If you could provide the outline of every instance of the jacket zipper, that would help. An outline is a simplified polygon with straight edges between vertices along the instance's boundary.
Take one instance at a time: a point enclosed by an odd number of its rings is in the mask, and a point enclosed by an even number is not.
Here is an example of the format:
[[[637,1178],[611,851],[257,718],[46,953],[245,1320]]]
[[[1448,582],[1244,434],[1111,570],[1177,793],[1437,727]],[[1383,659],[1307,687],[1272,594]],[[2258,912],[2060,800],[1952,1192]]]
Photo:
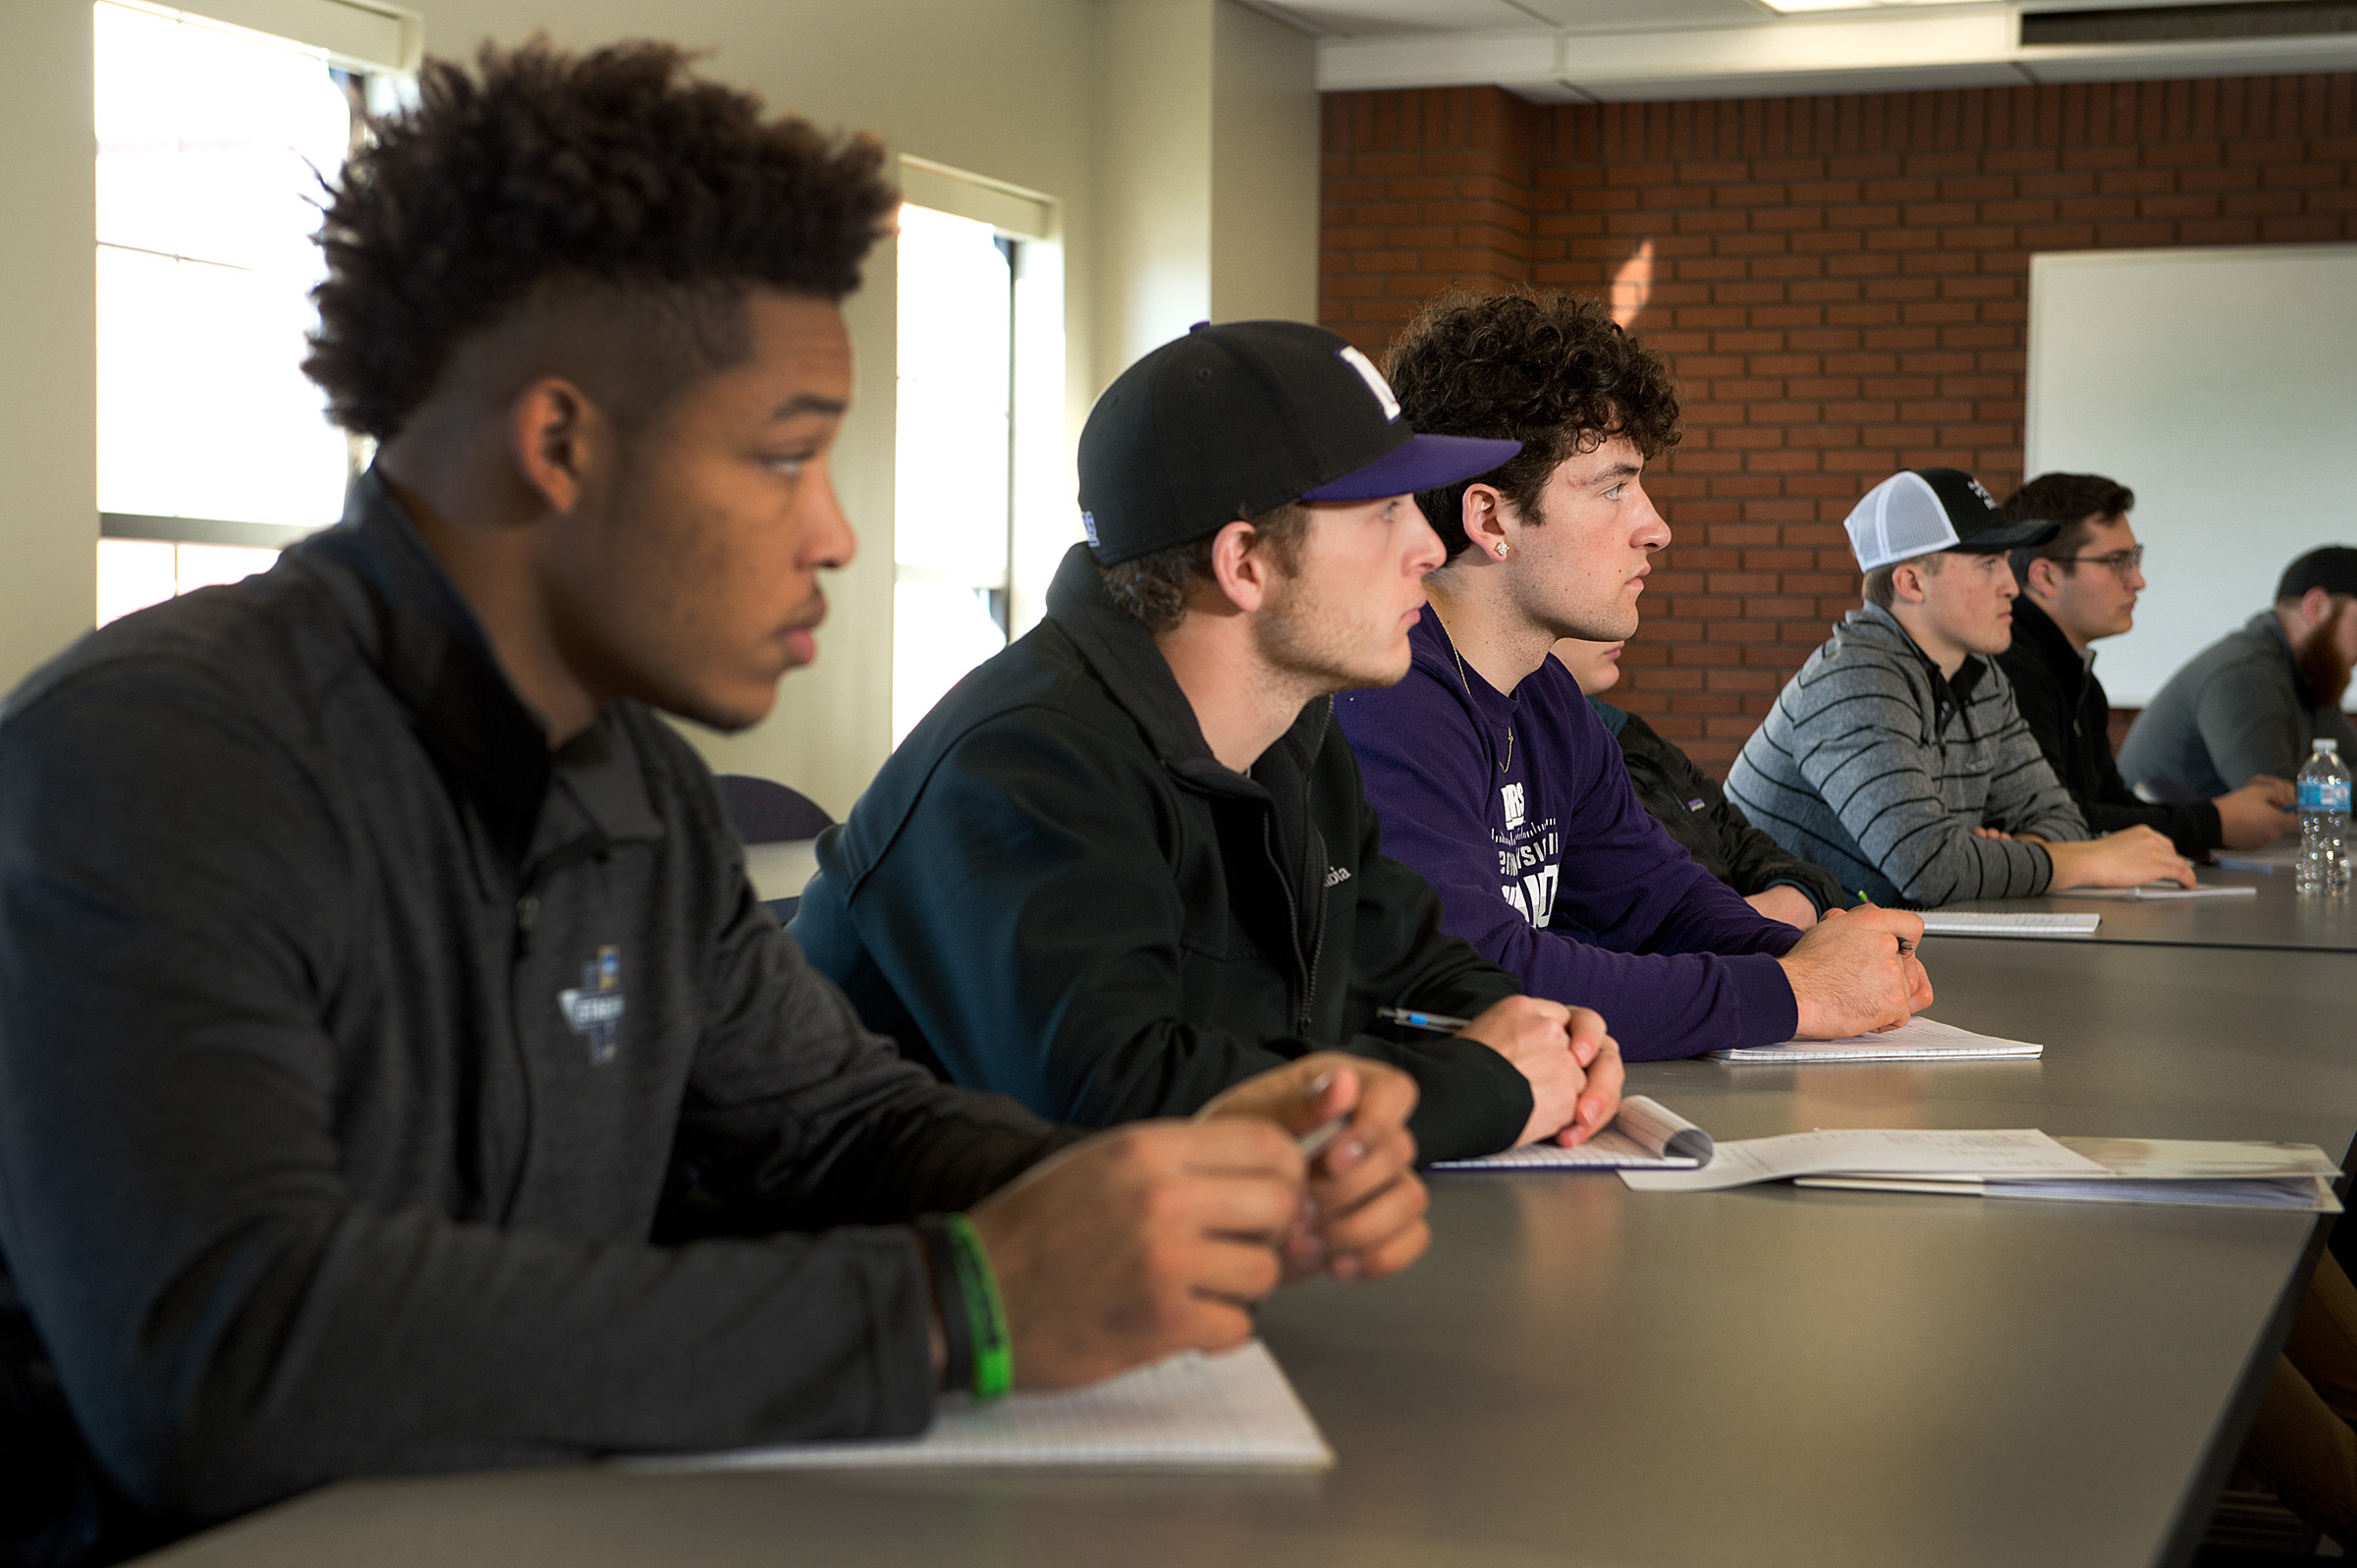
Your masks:
[[[1297,1010],[1297,1031],[1305,1037],[1312,1021],[1316,966],[1314,958],[1305,955],[1300,939],[1299,905],[1274,844],[1274,809],[1273,805],[1263,816],[1264,852],[1272,869],[1276,871],[1286,898],[1288,932],[1294,947],[1297,971],[1305,977]],[[1322,949],[1322,926],[1319,946]]]
[[[1306,964],[1307,979],[1302,1002],[1300,1032],[1306,1037],[1311,1027],[1331,892],[1324,880],[1329,869],[1322,837],[1310,809],[1310,786],[1308,769],[1304,767],[1301,784],[1301,814],[1305,842],[1307,885],[1316,894],[1312,937]]]

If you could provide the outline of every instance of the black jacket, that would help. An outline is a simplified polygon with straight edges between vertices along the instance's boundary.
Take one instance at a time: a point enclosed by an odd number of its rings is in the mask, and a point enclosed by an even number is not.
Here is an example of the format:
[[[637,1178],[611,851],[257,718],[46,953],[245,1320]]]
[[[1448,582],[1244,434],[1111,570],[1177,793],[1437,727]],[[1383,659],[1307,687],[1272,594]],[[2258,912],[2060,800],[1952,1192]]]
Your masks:
[[[1390,1003],[1469,1016],[1517,990],[1511,976],[1441,930],[1438,895],[1413,872],[1380,853],[1378,817],[1364,799],[1354,758],[1321,698],[1242,776],[1213,758],[1185,696],[1148,632],[1108,599],[1086,546],[1073,546],[1052,584],[1046,621],[958,684],[901,744],[843,825],[826,833],[792,930],[819,968],[838,980],[866,1018],[960,1083],[1004,1091],[1041,1113],[1091,1126],[1192,1111],[1237,1080],[1317,1048],[1338,1047],[1397,1062],[1418,1078],[1423,1096],[1412,1126],[1425,1159],[1493,1152],[1513,1142],[1532,1110],[1526,1081],[1488,1048],[1439,1035],[1395,1041],[1371,1033],[1375,1008]]]
[[[1751,825],[1710,777],[1641,718],[1590,696],[1588,702],[1617,741],[1638,801],[1706,872],[1747,898],[1777,885],[1792,886],[1809,898],[1820,913],[1856,902],[1831,871],[1785,851],[1772,837]]]
[[[2176,804],[2150,804],[2137,797],[2119,773],[2110,742],[2110,704],[2104,685],[2058,626],[2026,594],[2015,599],[2012,642],[1999,658],[2012,683],[2017,707],[2056,775],[2079,806],[2091,829],[2100,836],[2142,823],[2170,837],[2180,853],[2196,857],[2219,847],[2223,838],[2217,805],[2207,800]]]
[[[141,1502],[209,1519],[340,1477],[919,1431],[932,1410],[926,1270],[904,1217],[964,1207],[1069,1138],[1005,1101],[947,1087],[868,1032],[755,900],[707,770],[651,712],[626,702],[553,757],[466,609],[374,478],[356,484],[346,523],[290,550],[272,572],[140,613],[87,637],[15,692],[0,720],[0,1244],[94,1450]]]

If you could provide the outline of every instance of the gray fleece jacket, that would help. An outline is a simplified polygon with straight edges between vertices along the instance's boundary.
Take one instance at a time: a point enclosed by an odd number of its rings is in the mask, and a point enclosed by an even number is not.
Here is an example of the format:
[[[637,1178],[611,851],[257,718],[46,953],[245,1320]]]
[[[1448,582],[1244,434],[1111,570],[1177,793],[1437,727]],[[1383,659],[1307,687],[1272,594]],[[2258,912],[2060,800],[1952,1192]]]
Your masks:
[[[1795,853],[1824,866],[1874,900],[1929,907],[1963,900],[2036,895],[2052,881],[2052,857],[2038,844],[1978,838],[1970,831],[1979,825],[2067,841],[2091,837],[2080,812],[2056,777],[2019,714],[2004,673],[1990,661],[1970,656],[1952,678],[1945,677],[1889,612],[1870,604],[1851,612],[1781,691],[1771,714],[1745,744],[1727,780],[1727,792],[1751,822]]]

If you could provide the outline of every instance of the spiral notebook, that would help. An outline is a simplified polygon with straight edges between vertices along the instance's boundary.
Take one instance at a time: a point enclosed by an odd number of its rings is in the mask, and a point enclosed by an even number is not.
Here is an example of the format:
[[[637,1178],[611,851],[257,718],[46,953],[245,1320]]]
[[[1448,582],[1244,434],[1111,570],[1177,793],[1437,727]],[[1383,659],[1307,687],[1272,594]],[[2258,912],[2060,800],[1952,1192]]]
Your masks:
[[[1891,1031],[1828,1040],[1793,1040],[1781,1044],[1710,1053],[1707,1059],[1724,1062],[1799,1064],[1829,1062],[1945,1060],[1986,1058],[2034,1058],[2042,1055],[2042,1045],[1980,1035],[1919,1015]]]
[[[1929,910],[1921,913],[1926,935],[2077,939],[2093,938],[2100,925],[2102,915],[2093,913],[1995,912],[1959,910]]]
[[[2256,897],[2257,888],[2247,885],[2228,885],[2207,884],[2188,889],[2169,883],[2154,883],[2129,888],[2108,889],[2072,889],[2056,895],[2077,899],[2099,899],[2128,901],[2165,901],[2226,897]]]
[[[959,1394],[942,1398],[931,1430],[915,1437],[786,1444],[691,1455],[631,1457],[615,1463],[642,1473],[822,1469],[966,1469],[1019,1467],[1200,1470],[1324,1470],[1335,1462],[1322,1434],[1263,1343],[1256,1340],[1220,1354],[1183,1353],[1086,1388],[1053,1393],[1015,1393],[984,1405]]]
[[[1580,1145],[1566,1148],[1545,1141],[1479,1158],[1435,1162],[1428,1167],[1432,1170],[1693,1168],[1708,1162],[1715,1147],[1710,1134],[1647,1096],[1625,1096],[1614,1122]]]

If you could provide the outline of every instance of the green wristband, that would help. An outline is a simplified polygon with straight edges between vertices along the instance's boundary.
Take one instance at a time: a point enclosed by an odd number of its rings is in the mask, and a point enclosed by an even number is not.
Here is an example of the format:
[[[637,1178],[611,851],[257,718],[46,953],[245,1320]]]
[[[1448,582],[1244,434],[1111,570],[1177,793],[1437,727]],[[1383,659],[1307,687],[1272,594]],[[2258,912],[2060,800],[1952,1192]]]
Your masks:
[[[974,1397],[990,1401],[1008,1393],[1013,1385],[1012,1346],[994,1271],[980,1238],[964,1215],[950,1215],[945,1222],[953,1247],[970,1327]]]

